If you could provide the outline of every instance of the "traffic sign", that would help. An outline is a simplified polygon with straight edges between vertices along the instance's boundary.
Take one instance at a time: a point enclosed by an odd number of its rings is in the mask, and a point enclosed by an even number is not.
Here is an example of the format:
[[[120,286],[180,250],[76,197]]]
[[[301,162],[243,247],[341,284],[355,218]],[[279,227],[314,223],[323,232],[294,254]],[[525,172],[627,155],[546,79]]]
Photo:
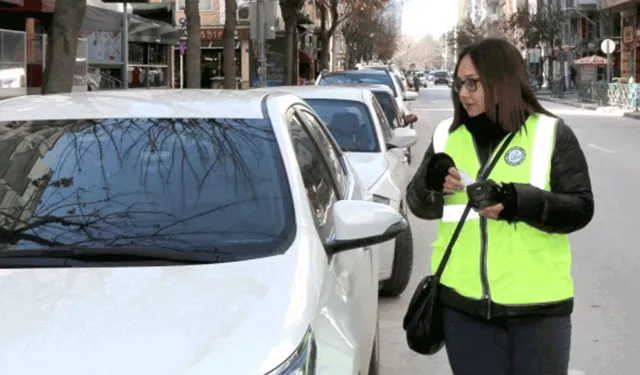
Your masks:
[[[600,46],[603,53],[604,52],[606,54],[610,54],[614,52],[616,46],[614,41],[610,39],[606,39],[602,41]]]

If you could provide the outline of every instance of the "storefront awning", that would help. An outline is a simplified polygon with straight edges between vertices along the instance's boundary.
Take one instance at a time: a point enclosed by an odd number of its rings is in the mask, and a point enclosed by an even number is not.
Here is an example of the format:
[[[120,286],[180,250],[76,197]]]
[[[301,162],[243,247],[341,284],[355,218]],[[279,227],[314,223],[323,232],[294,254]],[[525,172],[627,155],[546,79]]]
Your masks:
[[[128,14],[129,24],[129,40],[133,42],[145,42],[172,45],[176,44],[180,38],[180,32],[175,30],[173,26],[167,23],[144,18],[133,14]],[[101,31],[116,32],[122,31],[123,23],[123,14],[112,10],[90,6],[87,6],[81,29],[87,32]]]

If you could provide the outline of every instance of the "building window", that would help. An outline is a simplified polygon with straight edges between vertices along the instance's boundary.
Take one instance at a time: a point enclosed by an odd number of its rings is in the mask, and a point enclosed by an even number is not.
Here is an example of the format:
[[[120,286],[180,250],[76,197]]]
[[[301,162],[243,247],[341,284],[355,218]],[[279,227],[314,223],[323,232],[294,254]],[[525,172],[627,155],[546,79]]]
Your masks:
[[[212,10],[212,4],[213,0],[199,0],[198,2],[199,10],[209,11]],[[179,0],[178,3],[178,9],[180,10],[184,10],[185,6],[186,0]]]

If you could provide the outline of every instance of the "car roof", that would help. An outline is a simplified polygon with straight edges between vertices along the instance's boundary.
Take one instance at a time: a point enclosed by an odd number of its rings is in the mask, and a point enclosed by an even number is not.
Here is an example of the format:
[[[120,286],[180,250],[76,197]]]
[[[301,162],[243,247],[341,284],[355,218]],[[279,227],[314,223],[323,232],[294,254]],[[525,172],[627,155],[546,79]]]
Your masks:
[[[386,75],[388,74],[386,70],[381,70],[369,69],[363,68],[365,69],[357,70],[348,70],[336,72],[330,72],[322,73],[323,76],[342,75],[372,75],[376,74],[381,75]]]
[[[348,87],[363,88],[369,90],[373,92],[384,92],[389,94],[393,97],[393,91],[387,85],[377,84],[346,84],[344,85],[340,85],[340,87]]]
[[[227,118],[260,119],[265,117],[262,104],[266,94],[247,90],[235,90],[185,89],[181,90],[165,89],[135,89],[131,90],[112,90],[46,95],[29,95],[0,101],[0,121],[60,120],[107,118]]]
[[[327,99],[346,100],[364,102],[365,95],[368,90],[363,87],[355,87],[347,85],[321,85],[319,86],[282,86],[267,88],[254,89],[250,91],[263,92],[283,92],[293,94],[303,99]]]

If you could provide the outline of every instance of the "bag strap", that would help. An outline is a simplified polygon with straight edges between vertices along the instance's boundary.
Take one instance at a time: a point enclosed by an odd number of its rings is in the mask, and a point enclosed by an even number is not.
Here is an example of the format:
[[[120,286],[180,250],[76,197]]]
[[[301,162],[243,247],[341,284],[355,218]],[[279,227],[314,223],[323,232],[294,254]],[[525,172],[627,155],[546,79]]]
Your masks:
[[[457,240],[467,218],[472,208],[470,203],[467,203],[460,220],[457,225],[454,231],[437,270],[434,276],[438,282],[444,271],[446,265],[451,255],[453,247]],[[481,170],[478,180],[485,180],[494,168],[500,158],[516,134],[517,133],[511,133],[502,144],[499,150],[491,160]]]

